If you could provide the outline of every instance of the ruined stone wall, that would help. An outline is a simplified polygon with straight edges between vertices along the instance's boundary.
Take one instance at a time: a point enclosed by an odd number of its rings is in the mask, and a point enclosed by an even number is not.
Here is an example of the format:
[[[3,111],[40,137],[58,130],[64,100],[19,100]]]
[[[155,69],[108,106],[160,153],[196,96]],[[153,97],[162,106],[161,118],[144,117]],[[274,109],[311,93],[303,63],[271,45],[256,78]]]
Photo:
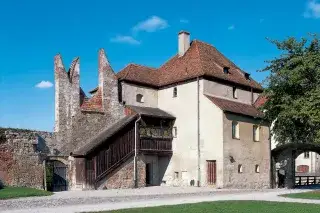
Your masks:
[[[44,173],[43,162],[47,156],[54,152],[55,144],[52,133],[38,131],[18,129],[10,129],[0,128],[0,136],[1,140],[0,149],[0,177],[7,185],[32,187],[37,188],[43,188]]]
[[[260,121],[252,118],[225,113],[223,117],[223,155],[224,163],[223,167],[224,181],[223,187],[236,188],[270,188],[270,181],[271,177],[270,170],[271,153],[269,137],[269,128],[267,124],[261,124],[260,135],[260,140],[256,142],[253,139],[253,125],[259,125]],[[232,121],[238,121],[239,127],[240,139],[232,139]],[[238,166],[242,165],[242,172],[238,173]],[[259,172],[256,172],[255,167],[257,164],[259,167]]]
[[[72,63],[67,73],[65,69],[60,55],[55,56],[55,129],[55,133],[59,148],[60,155],[68,155],[83,146],[93,137],[106,128],[108,128],[124,116],[124,107],[119,103],[118,94],[118,81],[111,67],[103,49],[99,51],[98,63],[99,83],[99,92],[101,92],[101,96],[93,97],[91,99],[86,98],[79,85],[80,73],[80,65],[79,58],[76,58]],[[86,104],[85,108],[82,104],[84,100]],[[96,100],[100,98],[102,100]]]

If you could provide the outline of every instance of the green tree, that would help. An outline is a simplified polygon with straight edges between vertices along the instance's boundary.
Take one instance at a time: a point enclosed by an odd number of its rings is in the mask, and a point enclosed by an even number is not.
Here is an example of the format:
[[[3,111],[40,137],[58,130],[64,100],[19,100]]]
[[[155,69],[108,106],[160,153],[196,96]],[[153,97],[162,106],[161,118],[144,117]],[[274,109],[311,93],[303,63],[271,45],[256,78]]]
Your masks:
[[[288,142],[297,143],[320,143],[320,51],[319,38],[315,34],[300,40],[291,37],[283,41],[269,40],[277,47],[281,54],[272,60],[267,61],[268,65],[261,71],[269,71],[270,74],[266,81],[267,86],[264,93],[268,100],[262,107],[265,112],[267,120],[273,123],[271,133],[281,145]]]

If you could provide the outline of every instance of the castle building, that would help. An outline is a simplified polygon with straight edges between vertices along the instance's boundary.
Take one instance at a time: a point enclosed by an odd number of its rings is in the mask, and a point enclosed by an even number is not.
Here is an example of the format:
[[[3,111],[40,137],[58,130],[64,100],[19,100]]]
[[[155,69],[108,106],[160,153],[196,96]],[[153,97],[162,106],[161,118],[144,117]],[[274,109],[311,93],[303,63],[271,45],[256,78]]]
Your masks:
[[[54,182],[57,189],[62,186],[61,190],[70,190],[128,188],[156,185],[177,186],[210,186],[222,188],[270,188],[270,162],[271,150],[269,124],[262,121],[263,114],[257,108],[263,87],[211,45],[198,40],[190,40],[190,34],[182,30],[178,35],[178,52],[158,69],[136,64],[129,64],[118,73],[114,72],[103,49],[99,51],[98,61],[99,85],[90,92],[90,97],[86,96],[80,85],[80,58],[74,59],[69,69],[65,69],[60,55],[55,56],[54,62],[55,82],[55,130],[54,135],[56,143],[51,153],[47,155],[46,163],[53,162],[54,173],[61,178]]]

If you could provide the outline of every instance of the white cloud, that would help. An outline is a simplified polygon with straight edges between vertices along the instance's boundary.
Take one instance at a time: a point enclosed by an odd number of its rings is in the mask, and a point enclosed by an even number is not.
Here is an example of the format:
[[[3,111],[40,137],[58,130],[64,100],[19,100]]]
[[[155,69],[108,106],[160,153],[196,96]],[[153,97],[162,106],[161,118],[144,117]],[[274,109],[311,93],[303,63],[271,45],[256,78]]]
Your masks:
[[[133,31],[136,32],[140,31],[153,32],[167,28],[169,26],[166,20],[163,19],[157,16],[153,16],[148,19],[144,21],[140,22],[135,26],[133,27]]]
[[[184,23],[185,24],[189,23],[189,20],[185,19],[180,19],[180,23]]]
[[[36,84],[36,86],[35,87],[43,89],[50,88],[54,85],[49,81],[41,81],[40,83]]]
[[[234,30],[235,29],[235,25],[232,25],[228,27],[228,30]]]
[[[119,35],[115,37],[110,39],[111,42],[118,43],[125,43],[135,45],[139,45],[141,42],[137,40],[131,36],[125,36]]]
[[[308,2],[304,13],[303,16],[306,18],[320,18],[320,2],[319,4],[316,0],[312,0]]]

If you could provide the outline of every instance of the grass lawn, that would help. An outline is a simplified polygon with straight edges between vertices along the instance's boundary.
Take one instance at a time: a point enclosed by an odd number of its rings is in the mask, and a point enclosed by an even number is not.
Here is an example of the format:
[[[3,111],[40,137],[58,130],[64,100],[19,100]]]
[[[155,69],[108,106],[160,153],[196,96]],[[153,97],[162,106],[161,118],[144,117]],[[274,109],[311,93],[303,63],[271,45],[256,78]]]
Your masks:
[[[297,193],[289,194],[281,195],[281,196],[290,198],[294,198],[309,199],[314,199],[319,200],[320,198],[320,190],[317,190],[308,192],[301,193]]]
[[[46,191],[31,188],[21,187],[5,187],[4,189],[0,189],[0,200],[7,199],[24,197],[39,196],[46,196],[51,195],[54,193]]]
[[[148,213],[175,213],[179,212],[186,213],[301,213],[320,212],[320,205],[314,204],[290,203],[273,202],[259,201],[217,201],[219,202],[214,202],[191,204],[187,204],[171,206],[167,206],[146,208],[128,209],[124,210],[110,211],[108,212],[121,213],[141,213],[139,212]]]

